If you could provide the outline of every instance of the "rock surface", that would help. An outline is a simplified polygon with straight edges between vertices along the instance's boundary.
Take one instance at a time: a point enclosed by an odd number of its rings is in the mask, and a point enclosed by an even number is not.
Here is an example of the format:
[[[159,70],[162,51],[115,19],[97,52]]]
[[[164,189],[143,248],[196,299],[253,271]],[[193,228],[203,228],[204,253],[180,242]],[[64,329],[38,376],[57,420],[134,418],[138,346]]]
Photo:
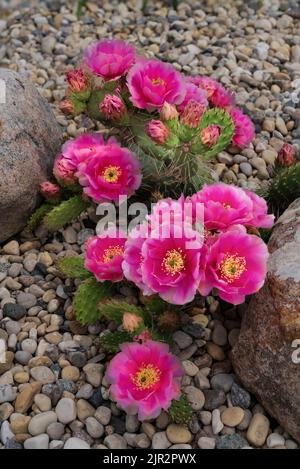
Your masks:
[[[277,222],[269,243],[270,256],[268,266],[268,273],[266,283],[259,293],[254,296],[243,319],[241,331],[238,341],[233,350],[233,363],[237,374],[245,386],[254,393],[263,405],[298,442],[300,442],[300,365],[297,351],[300,347],[300,231],[300,199],[296,199],[284,213]]]
[[[6,102],[0,104],[0,223],[1,227],[0,242],[5,240],[22,229],[25,225],[29,216],[34,209],[38,201],[38,185],[52,173],[53,160],[61,145],[61,131],[48,105],[30,82],[21,75],[10,70],[0,69],[0,83],[5,83],[6,91]]]

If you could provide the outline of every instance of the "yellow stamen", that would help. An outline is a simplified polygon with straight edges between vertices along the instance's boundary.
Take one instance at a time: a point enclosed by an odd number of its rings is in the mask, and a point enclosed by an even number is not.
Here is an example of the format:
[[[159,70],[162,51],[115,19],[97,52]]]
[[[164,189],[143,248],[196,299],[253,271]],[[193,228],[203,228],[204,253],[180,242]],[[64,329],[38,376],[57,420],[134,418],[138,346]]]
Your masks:
[[[181,249],[168,250],[162,262],[162,269],[173,276],[181,272],[185,267],[185,255],[183,254]]]
[[[102,261],[106,263],[109,262],[111,262],[114,258],[116,256],[122,256],[124,253],[124,249],[123,247],[119,245],[114,245],[116,246],[110,246],[106,249],[104,250],[103,257]]]
[[[151,364],[146,365],[144,363],[141,368],[133,375],[130,376],[131,380],[135,385],[138,390],[144,390],[152,388],[156,383],[160,380],[161,372],[157,367]]]
[[[114,166],[110,165],[105,168],[102,173],[103,179],[107,182],[112,183],[116,183],[122,173],[122,171],[120,167],[118,166]]]
[[[231,205],[226,203],[223,203],[223,207],[226,209],[230,209],[231,207]]]
[[[242,274],[246,269],[246,262],[245,258],[236,254],[231,255],[227,254],[224,258],[219,267],[221,273],[221,277],[223,277],[229,284],[238,279],[239,279]]]
[[[157,85],[157,84],[162,85],[164,86],[166,83],[165,81],[160,78],[155,78],[157,79],[153,79],[151,80],[152,84]]]

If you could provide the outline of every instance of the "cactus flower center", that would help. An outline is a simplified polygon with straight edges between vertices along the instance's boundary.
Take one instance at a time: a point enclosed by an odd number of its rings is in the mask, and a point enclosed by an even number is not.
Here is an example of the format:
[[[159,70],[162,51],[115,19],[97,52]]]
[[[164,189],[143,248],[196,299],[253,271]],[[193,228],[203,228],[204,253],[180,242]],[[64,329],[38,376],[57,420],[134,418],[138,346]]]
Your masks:
[[[124,252],[124,248],[123,247],[119,245],[114,245],[116,246],[110,246],[106,249],[104,250],[103,257],[103,262],[106,263],[110,262],[117,256],[123,256]]]
[[[166,84],[166,83],[163,79],[159,78],[154,78],[156,79],[152,79],[151,81],[153,85],[160,85],[165,86]]]
[[[177,249],[168,250],[162,262],[162,267],[164,271],[172,275],[173,276],[181,272],[185,267],[185,257],[181,250],[182,249],[175,250]]]
[[[103,170],[102,175],[104,180],[109,183],[117,183],[120,176],[121,176],[122,172],[121,168],[119,166],[115,166],[109,165],[111,166],[108,166]]]
[[[160,380],[161,372],[157,367],[151,364],[145,365],[144,363],[141,368],[134,374],[133,373],[130,377],[132,381],[135,385],[137,389],[142,391],[148,389],[150,389]]]
[[[235,254],[233,255],[227,254],[222,261],[219,266],[220,271],[221,273],[221,277],[225,279],[228,283],[232,283],[234,281],[239,279],[242,274],[246,269],[246,261],[243,256],[239,256]]]

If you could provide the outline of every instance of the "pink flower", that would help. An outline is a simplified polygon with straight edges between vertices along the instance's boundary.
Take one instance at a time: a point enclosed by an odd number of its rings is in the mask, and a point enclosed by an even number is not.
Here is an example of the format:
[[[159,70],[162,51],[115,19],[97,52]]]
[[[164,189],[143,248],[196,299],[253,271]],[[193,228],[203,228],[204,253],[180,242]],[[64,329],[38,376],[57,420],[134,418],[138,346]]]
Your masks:
[[[125,277],[130,281],[134,282],[142,291],[144,295],[150,295],[155,292],[143,282],[142,273],[142,266],[143,262],[142,253],[142,247],[146,238],[150,235],[150,228],[147,222],[143,222],[143,223],[139,225],[130,232],[125,246],[124,258],[122,266]]]
[[[194,212],[196,209],[196,204],[200,203],[204,204],[204,220],[205,228],[209,230],[226,230],[229,226],[239,224],[246,225],[251,220],[252,216],[253,205],[251,200],[248,196],[245,191],[235,186],[222,183],[218,183],[210,185],[205,185],[202,190],[193,195],[190,200],[194,205]]]
[[[190,101],[193,101],[199,103],[202,107],[203,109],[202,114],[208,106],[208,102],[206,98],[206,94],[204,90],[202,90],[198,87],[192,83],[187,82],[186,87],[186,92],[185,97],[182,103],[178,106],[178,111],[182,112]]]
[[[267,215],[268,207],[266,201],[261,197],[249,190],[245,189],[243,190],[248,196],[251,200],[253,205],[252,212],[252,216],[248,222],[247,221],[247,226],[251,227],[264,228],[271,228],[274,223],[274,215]]]
[[[160,111],[160,117],[162,121],[166,121],[170,120],[177,119],[179,114],[175,106],[170,104],[166,102],[165,101]]]
[[[100,282],[107,280],[114,282],[122,281],[123,277],[122,264],[126,239],[126,235],[122,232],[120,230],[110,229],[102,235],[89,238],[86,244],[86,251],[85,268],[92,272]]]
[[[141,268],[143,283],[161,296],[164,300],[174,304],[184,304],[192,301],[195,295],[200,278],[199,265],[202,246],[202,239],[199,233],[191,228],[188,224],[183,228],[183,223],[177,223],[170,226],[169,223],[167,228],[171,227],[170,232],[168,237],[163,237],[160,231],[164,231],[164,227],[159,226],[151,232],[151,237],[145,240],[142,247],[142,264]]]
[[[167,141],[170,135],[170,131],[168,127],[159,120],[152,120],[146,124],[145,129],[147,135],[156,143],[160,145],[164,145]]]
[[[75,110],[73,102],[69,99],[65,99],[60,102],[59,107],[63,114],[67,115],[71,115],[75,113]]]
[[[136,56],[134,47],[127,43],[121,40],[106,40],[97,42],[87,47],[84,54],[84,58],[87,65],[93,73],[102,77],[105,81],[116,80],[125,75],[135,62]]]
[[[205,90],[207,99],[209,100],[212,105],[218,107],[225,108],[233,106],[235,101],[234,96],[231,92],[227,91],[219,82],[213,79],[206,76],[197,76],[195,77],[191,77],[187,80],[202,89]]]
[[[111,385],[110,392],[112,397],[120,406],[124,410],[130,415],[137,414],[140,421],[156,418],[160,413],[162,409],[167,410],[173,399],[179,400],[180,394],[180,379],[184,374],[182,366],[178,359],[170,353],[168,345],[160,342],[156,342],[149,340],[142,344],[136,343],[126,343],[121,346],[121,351],[111,361],[106,372],[106,380]]]
[[[237,108],[233,108],[230,113],[232,119],[234,123],[235,129],[234,135],[232,141],[233,144],[239,147],[244,147],[248,145],[253,139],[255,135],[255,129],[253,124],[251,120],[248,116],[243,114],[241,110]]]
[[[128,87],[131,95],[131,101],[136,107],[150,111],[162,108],[164,102],[171,104],[179,104],[183,101],[185,94],[185,83],[180,73],[175,70],[172,65],[156,60],[141,60],[132,67],[128,75],[127,80]]]
[[[151,226],[152,231],[161,227],[160,234],[164,237],[169,236],[170,227],[175,223],[182,223],[186,222],[187,224],[191,225],[193,220],[193,215],[192,210],[193,208],[191,203],[186,203],[185,199],[183,195],[177,200],[169,198],[163,199],[156,203],[152,209],[152,212],[147,218]],[[167,227],[168,231],[164,233],[162,229]]]
[[[44,181],[44,182],[40,184],[40,191],[43,196],[45,199],[55,203],[59,201],[60,197],[60,187],[56,184],[53,183],[49,181]]]
[[[201,279],[199,285],[199,290],[202,296],[208,295],[213,288],[217,289],[219,297],[233,304],[242,304],[245,300],[245,296],[257,292],[263,285],[267,271],[267,266],[268,252],[267,247],[259,237],[244,233],[239,230],[231,230],[214,237],[215,241],[207,247],[204,263],[205,267],[204,272],[201,268]]]
[[[220,126],[212,124],[205,128],[201,130],[200,137],[203,144],[208,146],[211,147],[217,144],[218,141],[221,134],[221,130]]]
[[[78,175],[80,184],[84,187],[84,192],[96,202],[113,201],[118,200],[119,196],[124,195],[131,196],[134,192],[140,186],[142,177],[141,175],[140,164],[132,152],[125,148],[119,146],[116,142],[109,143],[105,145],[99,145],[93,155],[85,161],[79,164],[77,176]]]
[[[185,125],[191,128],[195,128],[199,126],[204,109],[202,104],[193,100],[190,100],[188,104],[185,107],[180,116],[180,122]]]
[[[53,172],[57,180],[63,185],[69,185],[74,184],[77,180],[76,172],[79,164],[83,162],[96,153],[98,147],[105,145],[105,143],[102,135],[98,134],[83,134],[76,138],[67,141],[62,147],[61,153],[55,159]]]
[[[279,165],[283,167],[292,166],[296,163],[295,152],[295,150],[293,146],[287,143],[283,144],[283,145],[278,153],[277,158],[276,160]]]
[[[104,115],[105,119],[110,120],[118,120],[122,118],[126,113],[126,107],[123,101],[120,97],[116,95],[113,95],[106,93],[103,100],[99,107],[100,112]]]
[[[70,91],[73,92],[77,93],[82,92],[89,90],[90,90],[90,81],[88,76],[83,69],[75,69],[66,73],[66,79],[69,85]]]

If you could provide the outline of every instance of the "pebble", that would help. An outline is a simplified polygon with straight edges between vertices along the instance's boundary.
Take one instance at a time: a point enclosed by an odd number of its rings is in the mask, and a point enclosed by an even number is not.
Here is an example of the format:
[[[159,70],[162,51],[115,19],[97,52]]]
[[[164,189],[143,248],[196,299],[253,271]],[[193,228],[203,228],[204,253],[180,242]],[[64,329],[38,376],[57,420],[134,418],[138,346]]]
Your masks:
[[[173,335],[173,339],[180,349],[185,349],[191,345],[193,341],[191,337],[187,334],[184,332],[180,331],[176,331]]]
[[[238,434],[232,434],[230,435],[226,435],[219,438],[216,443],[216,448],[219,449],[241,449],[248,446],[247,440],[240,435]]]
[[[259,413],[256,413],[252,418],[247,433],[247,439],[249,443],[257,447],[263,446],[266,440],[269,431],[270,423],[266,416]]]
[[[120,435],[115,433],[105,437],[104,441],[104,445],[108,447],[110,449],[126,449],[127,447],[127,445],[126,440]]]
[[[36,305],[37,299],[33,294],[29,293],[20,292],[17,297],[17,300],[18,304],[26,308],[26,309],[30,309],[32,307]]]
[[[17,321],[24,317],[26,314],[26,308],[22,305],[20,304],[6,303],[3,308],[3,315],[4,317],[8,317],[15,321]]]
[[[19,244],[17,241],[13,240],[3,246],[3,248],[2,248],[4,253],[7,254],[18,256],[19,256],[20,253]]]
[[[57,417],[56,413],[52,411],[47,411],[49,412],[44,412],[40,414],[35,415],[31,420],[29,424],[28,429],[29,433],[34,436],[44,433],[49,425],[52,423],[57,421]]]
[[[61,372],[62,379],[69,380],[76,382],[80,377],[80,372],[78,368],[73,366],[67,366],[63,368],[62,373]]]
[[[51,401],[49,397],[43,394],[36,394],[34,397],[34,403],[37,405],[41,412],[46,412],[51,410],[52,404],[51,406]]]
[[[167,437],[166,432],[162,431],[164,432],[158,432],[153,435],[152,442],[152,449],[167,449],[171,446],[171,442],[169,441]]]
[[[233,376],[228,374],[220,373],[218,373],[212,377],[210,382],[212,389],[218,390],[222,390],[226,393],[229,392],[233,384],[234,380]]]
[[[0,431],[0,438],[1,442],[5,445],[7,441],[13,438],[14,436],[14,435],[11,430],[8,421],[4,421],[1,426]]]
[[[31,438],[26,439],[24,443],[24,448],[29,450],[42,449],[48,449],[49,445],[49,437],[48,435],[44,433]]]
[[[266,441],[268,448],[273,448],[277,446],[284,446],[285,444],[285,440],[282,436],[277,433],[272,433],[267,437],[267,441]]]
[[[174,444],[189,443],[192,439],[192,435],[190,431],[183,425],[175,424],[171,424],[167,427],[166,431],[166,435],[169,441]]]
[[[63,424],[59,422],[54,422],[47,426],[47,433],[52,440],[57,440],[61,439],[64,433],[64,430],[65,428]]]
[[[194,411],[198,411],[202,409],[204,405],[205,401],[205,397],[202,391],[193,386],[186,386],[184,390],[186,394],[188,402],[190,403],[192,408]]]
[[[6,384],[4,385],[0,385],[0,404],[7,402],[11,402],[15,400],[17,393],[15,388],[13,388],[10,384]]]
[[[198,445],[200,449],[214,449],[216,445],[216,442],[214,438],[206,437],[200,437],[198,440]]]
[[[217,408],[221,405],[225,403],[226,399],[226,396],[223,390],[204,390],[205,401],[204,408],[207,410],[212,410]]]
[[[76,405],[73,399],[67,398],[62,398],[57,404],[55,410],[57,417],[58,421],[64,424],[68,424],[76,419],[77,413],[76,409]]]
[[[215,435],[219,434],[222,430],[224,426],[224,425],[221,420],[220,414],[220,410],[218,409],[214,409],[212,412],[211,416],[211,420],[213,433]]]
[[[88,443],[81,439],[76,437],[72,437],[68,439],[64,446],[64,449],[70,449],[68,450],[79,449],[90,449],[90,445]]]
[[[101,424],[105,426],[109,424],[111,417],[111,409],[107,407],[103,406],[99,406],[101,407],[98,407],[94,415],[94,416]]]
[[[229,407],[222,412],[221,417],[223,424],[229,427],[235,427],[239,425],[242,421],[244,417],[244,410],[239,407]]]
[[[40,392],[41,387],[41,383],[37,382],[27,384],[26,385],[17,396],[15,403],[15,411],[21,413],[25,413],[31,406],[33,402],[34,398],[35,395]]]
[[[104,433],[104,428],[102,424],[95,419],[97,418],[92,417],[88,417],[85,422],[86,427],[87,431],[91,437],[97,439],[97,438],[101,438]]]
[[[85,372],[87,382],[91,384],[92,386],[96,387],[100,386],[102,380],[103,372],[103,365],[94,363],[89,363],[91,364],[88,364],[83,367],[83,371]]]
[[[233,384],[231,388],[231,401],[233,405],[245,409],[249,408],[251,403],[251,399],[250,394],[236,383],[233,383]]]
[[[45,366],[37,366],[33,368],[30,371],[31,376],[37,381],[43,384],[47,384],[54,383],[56,380],[54,373],[47,367]]]

